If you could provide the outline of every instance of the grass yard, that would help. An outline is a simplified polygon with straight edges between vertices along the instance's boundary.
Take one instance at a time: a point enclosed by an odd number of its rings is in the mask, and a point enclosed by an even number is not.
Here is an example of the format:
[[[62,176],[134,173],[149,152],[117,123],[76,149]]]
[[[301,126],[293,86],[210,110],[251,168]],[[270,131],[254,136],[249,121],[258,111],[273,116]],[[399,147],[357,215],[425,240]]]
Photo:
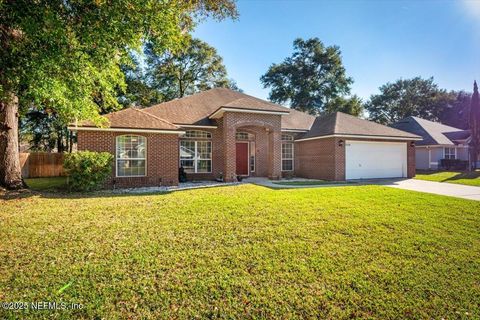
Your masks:
[[[50,177],[46,178],[35,178],[25,179],[25,182],[30,189],[37,191],[45,191],[66,190],[67,188],[67,177]]]
[[[20,199],[0,200],[0,301],[52,301],[83,304],[82,310],[32,311],[15,311],[0,309],[0,319],[28,318],[143,319],[240,318],[405,319],[480,319],[480,202],[469,201],[378,186],[352,186],[327,188],[275,190],[252,185],[236,186],[193,190],[153,195],[93,195],[86,197],[42,193]]]
[[[305,186],[320,185],[341,184],[348,184],[348,182],[338,181],[317,180],[299,180],[295,181],[283,181],[273,182],[273,184],[289,186]]]
[[[421,172],[417,173],[415,179],[431,181],[452,183],[459,184],[474,186],[480,186],[480,170],[473,172],[462,172],[450,171],[428,172]]]

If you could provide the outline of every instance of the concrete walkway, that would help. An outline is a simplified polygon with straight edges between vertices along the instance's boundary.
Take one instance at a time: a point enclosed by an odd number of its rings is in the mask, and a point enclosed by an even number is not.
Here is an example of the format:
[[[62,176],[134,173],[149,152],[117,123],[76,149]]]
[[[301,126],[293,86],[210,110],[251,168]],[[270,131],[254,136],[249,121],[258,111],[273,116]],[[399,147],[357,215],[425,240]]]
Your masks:
[[[410,179],[402,180],[383,181],[378,183],[378,185],[382,185],[390,187],[402,189],[430,193],[440,195],[450,196],[460,198],[472,200],[480,201],[480,187],[462,185],[458,184],[444,183],[429,181]]]

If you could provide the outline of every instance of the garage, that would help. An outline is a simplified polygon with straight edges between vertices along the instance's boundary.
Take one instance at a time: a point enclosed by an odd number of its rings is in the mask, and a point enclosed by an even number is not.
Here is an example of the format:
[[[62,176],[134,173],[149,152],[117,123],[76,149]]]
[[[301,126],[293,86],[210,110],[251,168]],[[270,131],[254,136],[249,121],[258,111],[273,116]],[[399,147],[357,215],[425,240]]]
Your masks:
[[[345,176],[347,180],[352,179],[396,178],[399,177],[407,177],[407,143],[403,142],[383,142],[363,141],[347,140],[345,144]]]

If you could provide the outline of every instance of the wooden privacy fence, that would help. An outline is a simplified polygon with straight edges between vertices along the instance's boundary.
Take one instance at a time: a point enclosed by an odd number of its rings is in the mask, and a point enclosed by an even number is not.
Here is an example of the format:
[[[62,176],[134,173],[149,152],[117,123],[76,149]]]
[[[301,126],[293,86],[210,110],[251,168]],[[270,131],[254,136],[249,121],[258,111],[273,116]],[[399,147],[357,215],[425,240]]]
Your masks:
[[[25,178],[48,177],[61,176],[65,175],[63,167],[63,163],[64,155],[61,153],[56,153],[37,152],[33,153],[20,153],[20,163],[22,170],[22,176]]]

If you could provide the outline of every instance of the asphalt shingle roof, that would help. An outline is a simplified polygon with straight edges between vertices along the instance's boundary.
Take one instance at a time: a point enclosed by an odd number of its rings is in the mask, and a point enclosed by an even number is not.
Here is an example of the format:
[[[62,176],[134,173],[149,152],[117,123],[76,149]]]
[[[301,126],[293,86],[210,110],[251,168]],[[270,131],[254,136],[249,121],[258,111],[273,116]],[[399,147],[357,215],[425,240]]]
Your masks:
[[[110,128],[154,129],[161,130],[180,130],[182,125],[216,125],[215,121],[208,117],[223,107],[239,109],[284,112],[285,114],[281,116],[282,122],[282,129],[299,130],[308,131],[300,138],[306,138],[337,134],[396,137],[409,138],[418,138],[416,135],[338,112],[324,117],[317,117],[250,96],[240,92],[224,88],[216,88],[179,99],[166,102],[143,109],[131,108],[108,114],[106,118],[110,121]],[[89,122],[81,124],[85,126],[94,126]]]
[[[417,142],[417,145],[455,145],[455,141],[468,139],[470,134],[468,130],[464,130],[457,128],[445,125],[441,123],[435,122],[412,116],[410,116],[391,125],[392,127],[419,135],[424,139],[421,141]]]
[[[312,126],[311,130],[304,134],[299,139],[311,138],[332,135],[356,135],[361,136],[384,137],[410,138],[415,139],[420,138],[417,135],[383,125],[340,112],[338,112],[325,116],[316,118]]]
[[[128,108],[123,110],[122,110],[105,115],[109,122],[111,128],[117,128],[142,129],[169,130],[179,130],[180,127],[169,122],[156,116],[137,108]],[[87,127],[94,127],[95,125],[90,122],[86,122],[81,125]]]

